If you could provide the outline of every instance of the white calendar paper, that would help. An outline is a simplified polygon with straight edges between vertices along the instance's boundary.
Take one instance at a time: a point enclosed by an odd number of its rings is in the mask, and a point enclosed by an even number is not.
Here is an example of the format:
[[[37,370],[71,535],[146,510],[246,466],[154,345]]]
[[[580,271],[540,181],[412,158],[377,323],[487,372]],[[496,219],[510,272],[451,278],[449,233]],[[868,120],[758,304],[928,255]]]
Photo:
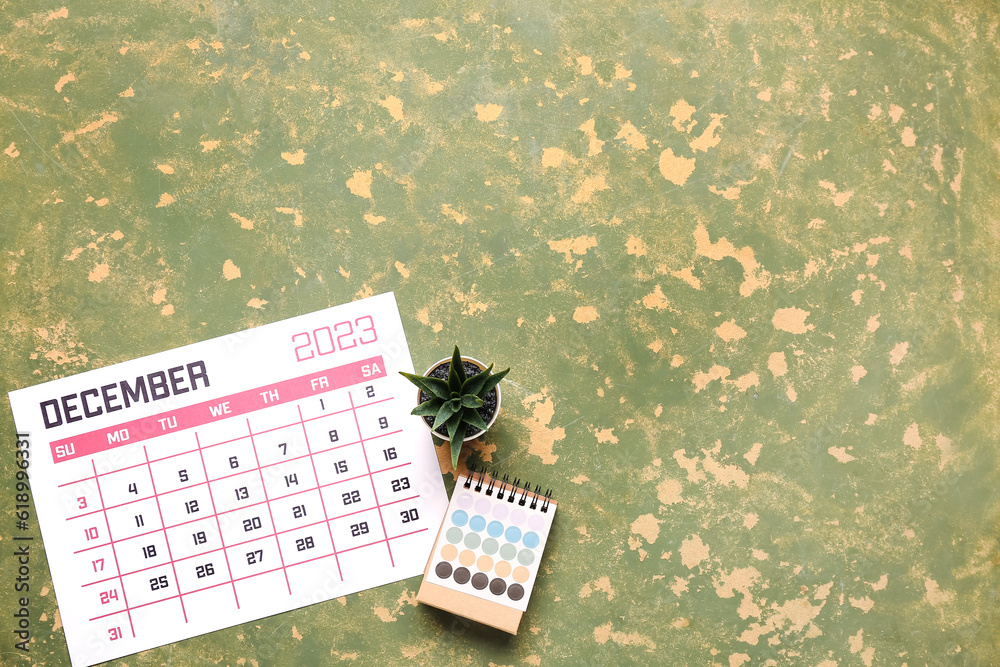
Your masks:
[[[28,434],[32,449],[30,483],[73,665],[92,664],[421,574],[448,502],[432,440],[420,418],[409,415],[417,393],[397,372],[413,370],[394,296],[389,293],[15,391],[9,395],[18,432]]]

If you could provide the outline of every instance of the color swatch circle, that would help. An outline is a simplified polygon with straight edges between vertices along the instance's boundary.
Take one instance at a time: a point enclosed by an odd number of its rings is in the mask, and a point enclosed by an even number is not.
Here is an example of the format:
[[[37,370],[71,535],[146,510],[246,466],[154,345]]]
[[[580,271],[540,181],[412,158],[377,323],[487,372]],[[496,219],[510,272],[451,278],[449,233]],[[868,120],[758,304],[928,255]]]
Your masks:
[[[457,504],[460,508],[464,509],[468,509],[473,506],[474,500],[473,496],[469,493],[463,493],[459,495],[457,500]]]
[[[503,594],[507,588],[506,583],[503,579],[499,578],[495,578],[489,583],[490,592],[498,596]]]
[[[504,525],[499,521],[491,521],[487,527],[487,532],[490,536],[495,538],[503,535],[504,531]]]
[[[449,542],[453,544],[457,544],[462,541],[463,536],[463,532],[460,528],[456,527],[450,527],[446,532],[446,538]]]
[[[524,546],[532,549],[538,546],[540,542],[540,538],[537,533],[530,531],[524,534],[522,539]]]
[[[450,561],[454,560],[457,556],[458,552],[457,548],[452,544],[447,544],[442,547],[441,551],[441,555],[445,560]]]
[[[484,572],[488,572],[492,570],[494,565],[493,560],[490,556],[484,555],[479,557],[476,564],[479,570]]]
[[[530,565],[534,560],[534,552],[528,549],[523,549],[517,553],[517,561],[523,565]]]
[[[465,525],[468,520],[468,514],[463,510],[456,510],[452,515],[451,519],[453,524],[460,527]]]
[[[499,552],[500,557],[506,560],[512,560],[516,556],[517,550],[515,546],[509,543],[505,543],[500,547]]]
[[[452,573],[452,567],[449,563],[442,561],[437,564],[435,570],[436,575],[442,579],[446,579],[450,577]]]
[[[455,569],[453,577],[456,583],[464,585],[469,581],[471,576],[470,571],[464,567],[460,567]]]
[[[472,565],[476,561],[476,557],[474,552],[470,550],[463,550],[459,555],[459,561],[462,565],[467,567]]]
[[[505,519],[508,515],[508,509],[506,505],[501,503],[497,503],[493,508],[492,513],[493,517],[499,520]]]
[[[481,572],[477,572],[477,573],[473,575],[471,580],[473,587],[479,590],[485,589],[489,582],[489,577],[485,574]]]
[[[471,549],[475,549],[479,547],[481,542],[480,536],[476,533],[468,533],[464,538],[464,544],[467,548]]]
[[[527,518],[525,511],[520,509],[515,509],[510,515],[510,522],[516,526],[520,526],[524,524]]]
[[[486,526],[486,519],[482,516],[477,514],[473,516],[469,522],[470,529],[477,532],[481,532]]]
[[[533,514],[528,520],[528,527],[535,531],[540,531],[544,528],[545,524],[545,520],[542,515],[538,514]]]
[[[515,583],[508,587],[507,593],[509,598],[514,601],[517,601],[523,598],[524,594],[524,588],[519,584]]]
[[[495,572],[498,576],[502,577],[506,577],[510,575],[512,569],[510,564],[506,561],[500,560],[495,565]]]
[[[522,534],[520,529],[515,526],[511,526],[506,529],[505,534],[505,539],[509,542],[513,543],[517,543],[520,539]]]
[[[484,553],[491,556],[497,553],[499,548],[499,544],[496,539],[491,538],[487,538],[482,542],[481,547]]]
[[[481,514],[486,514],[490,512],[492,505],[491,501],[487,498],[481,498],[475,502],[475,507],[476,511]]]
[[[525,567],[519,566],[513,569],[513,577],[515,581],[522,584],[526,582],[529,578],[529,570]]]

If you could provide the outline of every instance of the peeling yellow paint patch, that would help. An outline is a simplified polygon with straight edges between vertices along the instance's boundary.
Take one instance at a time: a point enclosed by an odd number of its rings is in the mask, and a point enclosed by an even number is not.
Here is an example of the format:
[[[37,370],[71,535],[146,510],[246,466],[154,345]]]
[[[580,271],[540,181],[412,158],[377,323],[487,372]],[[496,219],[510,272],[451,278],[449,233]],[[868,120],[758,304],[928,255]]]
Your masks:
[[[578,189],[574,194],[571,199],[574,203],[581,204],[589,201],[594,193],[610,189],[603,174],[599,174],[595,176],[589,176],[585,178]]]
[[[939,584],[935,581],[929,578],[925,578],[924,582],[925,588],[925,601],[935,606],[949,602],[955,598],[955,591],[945,591],[941,590]]]
[[[556,147],[550,147],[542,149],[542,164],[543,168],[555,168],[561,166],[564,161],[569,161],[570,157],[568,153],[560,148]]]
[[[701,290],[701,283],[700,279],[693,275],[692,268],[688,267],[680,270],[671,272],[672,276],[682,280],[696,290]]]
[[[235,220],[239,222],[242,229],[253,229],[254,225],[253,221],[241,216],[236,213],[230,212],[229,215]]]
[[[678,186],[684,186],[690,176],[693,172],[695,168],[696,159],[675,155],[672,149],[668,147],[661,154],[659,160],[659,169],[661,174],[665,179]]]
[[[742,376],[738,377],[734,382],[737,389],[744,392],[748,390],[751,387],[760,387],[760,379],[758,373],[751,371]]]
[[[672,124],[675,129],[682,132],[690,132],[697,121],[684,128],[682,124],[691,120],[696,108],[688,103],[683,98],[672,105],[669,111],[669,116],[674,119]]]
[[[387,623],[390,622],[396,622],[397,618],[391,614],[391,613],[386,607],[378,606],[373,608],[373,613],[382,621]]]
[[[162,173],[170,175],[175,173],[174,167],[170,165],[166,164],[159,164],[156,168],[162,172]]]
[[[131,98],[135,96],[134,88],[130,85],[127,89],[119,93],[119,97],[126,98]]]
[[[394,266],[401,276],[401,277],[405,279],[410,277],[410,272],[401,261],[395,261]]]
[[[600,316],[596,308],[592,306],[580,306],[575,309],[573,317],[574,321],[584,324],[589,323],[599,318]]]
[[[916,136],[912,127],[906,126],[901,135],[901,141],[904,146],[910,147],[914,147],[916,142],[917,136]]]
[[[710,552],[709,546],[703,542],[699,535],[695,534],[683,540],[680,548],[680,552],[682,564],[690,570],[709,558]]]
[[[233,263],[231,259],[227,259],[224,263],[223,268],[223,274],[227,281],[239,278],[241,277],[241,270]]]
[[[832,446],[828,448],[828,453],[840,462],[845,463],[856,460],[856,458],[848,453],[847,452],[845,447]]]
[[[716,131],[721,128],[722,120],[727,116],[713,113],[709,124],[698,138],[690,142],[689,146],[695,152],[701,151],[706,152],[711,148],[716,146],[721,141],[720,137],[715,135]]]
[[[370,213],[366,213],[363,217],[366,222],[371,225],[376,226],[386,221],[385,217]]]
[[[354,172],[353,176],[346,181],[346,185],[352,194],[361,197],[371,199],[372,170],[360,170]]]
[[[707,228],[699,223],[694,233],[697,254],[704,256],[716,261],[729,257],[735,259],[741,264],[744,274],[744,279],[740,286],[740,294],[745,297],[751,295],[758,289],[765,288],[770,284],[771,274],[762,268],[756,260],[753,249],[749,246],[738,249],[725,237],[721,237],[716,243],[712,243]]]
[[[585,475],[581,474],[569,480],[573,483],[580,485],[590,481],[590,478]]]
[[[744,329],[735,323],[735,320],[731,319],[723,323],[714,329],[715,333],[726,342],[732,342],[746,337],[747,333]]]
[[[588,156],[593,156],[601,153],[605,142],[599,139],[596,133],[596,120],[592,118],[580,125],[578,129],[583,132],[588,141]]]
[[[661,287],[658,283],[652,292],[643,297],[641,301],[645,308],[653,310],[666,310],[669,306],[669,302],[663,293]]]
[[[554,403],[544,387],[540,393],[530,395],[521,402],[525,409],[532,408],[532,417],[521,420],[529,432],[529,453],[539,457],[543,464],[551,465],[557,461],[560,455],[552,454],[554,443],[565,438],[565,429],[561,427],[549,427],[555,408]]]
[[[305,163],[306,152],[301,148],[293,152],[282,152],[281,157],[291,165],[301,165]]]
[[[63,133],[62,142],[71,142],[79,135],[88,133],[96,130],[108,124],[117,122],[119,118],[116,114],[110,113],[102,113],[101,118],[85,125],[74,131]]]
[[[77,81],[75,76],[71,71],[60,78],[55,85],[54,88],[56,92],[62,92],[64,86],[71,82]]]
[[[293,225],[301,227],[303,224],[303,217],[301,213],[297,208],[287,207],[276,207],[274,211],[284,214],[293,215]]]
[[[106,263],[102,263],[100,264],[96,264],[93,270],[89,273],[88,277],[89,281],[97,283],[101,282],[110,275],[110,266]]]
[[[160,197],[159,202],[156,204],[156,208],[164,207],[170,205],[176,201],[172,195],[168,193],[162,193]]]
[[[200,144],[202,147],[202,152],[210,152],[216,149],[220,145],[221,141],[219,140],[208,140],[204,141],[201,141]]]
[[[404,119],[404,115],[402,102],[398,97],[390,95],[384,99],[378,101],[378,104],[384,108],[387,109],[394,121],[401,121]]]
[[[58,10],[55,10],[49,13],[45,19],[46,22],[57,19],[62,18],[68,18],[69,14],[68,8],[64,6]]]
[[[504,107],[501,105],[493,103],[486,104],[476,104],[474,109],[479,120],[483,122],[491,122],[496,120],[500,115]]]
[[[260,299],[255,297],[248,301],[247,306],[257,309],[262,309],[268,302],[265,300]]]
[[[631,122],[626,122],[621,127],[615,138],[617,140],[624,140],[629,147],[636,150],[644,150],[648,149],[648,145],[646,139]]]
[[[778,308],[772,318],[772,324],[776,329],[794,334],[801,334],[814,329],[814,324],[805,325],[805,320],[811,312],[796,307]]]
[[[595,436],[599,444],[600,443],[608,443],[617,444],[619,440],[614,434],[614,428],[608,428],[606,429],[599,429],[595,430]]]
[[[786,358],[784,352],[775,352],[769,355],[768,364],[768,368],[774,377],[779,377],[784,375],[787,373],[788,369]]]
[[[856,365],[851,368],[852,380],[855,384],[859,382],[863,377],[867,375],[867,371],[864,366]]]
[[[657,519],[653,514],[644,514],[637,518],[631,525],[630,529],[632,533],[641,535],[649,544],[655,543],[659,535],[659,526],[662,521]]]
[[[461,225],[468,220],[467,216],[456,210],[450,204],[442,204],[441,209],[442,214],[453,218],[457,224]]]
[[[609,640],[619,645],[626,646],[641,646],[646,648],[647,652],[652,652],[656,650],[656,644],[648,637],[637,632],[629,633],[614,631],[612,621],[607,623],[594,629],[594,638],[596,642],[602,645],[606,644]]]
[[[166,295],[167,291],[166,288],[162,288],[155,291],[151,297],[152,303],[158,305],[166,300]]]
[[[16,148],[15,142],[11,142],[9,146],[4,150],[4,153],[13,159],[19,157],[20,153]]]
[[[909,342],[900,342],[890,351],[889,360],[891,365],[899,365],[908,352],[909,346]]]
[[[755,465],[758,458],[761,452],[763,444],[759,442],[757,442],[752,444],[751,450],[743,455],[746,460],[752,465]]]
[[[714,365],[706,372],[698,372],[693,376],[692,381],[695,387],[695,392],[698,393],[706,387],[711,382],[715,380],[725,380],[730,374],[730,369],[720,365]]]
[[[904,433],[903,440],[904,444],[915,450],[919,450],[922,445],[922,439],[919,434],[918,424],[914,423],[908,427]]]
[[[941,434],[940,434],[935,437],[935,444],[940,453],[939,470],[943,470],[955,457],[955,450],[951,439]]]
[[[626,250],[627,254],[639,257],[643,256],[647,254],[647,246],[643,239],[636,236],[630,236],[626,241]]]
[[[683,501],[682,492],[682,485],[679,481],[669,478],[665,478],[657,486],[657,497],[660,502],[666,505],[672,505]]]
[[[437,321],[432,324],[430,323],[429,308],[425,308],[417,310],[416,317],[417,321],[425,325],[430,326],[435,333],[440,332],[443,328],[443,324],[439,321]]]

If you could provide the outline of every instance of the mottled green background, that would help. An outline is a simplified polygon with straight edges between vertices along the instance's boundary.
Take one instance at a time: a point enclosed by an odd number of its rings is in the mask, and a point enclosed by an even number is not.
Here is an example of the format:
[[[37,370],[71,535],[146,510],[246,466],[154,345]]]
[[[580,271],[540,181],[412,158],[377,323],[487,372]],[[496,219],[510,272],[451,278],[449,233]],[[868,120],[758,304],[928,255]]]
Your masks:
[[[561,503],[541,574],[517,638],[414,604],[417,578],[114,661],[130,665],[470,664],[905,665],[1000,665],[998,425],[1000,186],[1000,10],[994,2],[768,2],[338,3],[286,1],[0,2],[0,317],[0,390],[6,391],[389,290],[395,290],[416,367],[424,367],[460,343],[466,353],[510,367],[499,424],[469,457],[549,484]],[[27,658],[11,648],[14,426],[4,397],[0,561],[1,663],[66,665],[68,656],[47,568],[33,561],[33,645]]]

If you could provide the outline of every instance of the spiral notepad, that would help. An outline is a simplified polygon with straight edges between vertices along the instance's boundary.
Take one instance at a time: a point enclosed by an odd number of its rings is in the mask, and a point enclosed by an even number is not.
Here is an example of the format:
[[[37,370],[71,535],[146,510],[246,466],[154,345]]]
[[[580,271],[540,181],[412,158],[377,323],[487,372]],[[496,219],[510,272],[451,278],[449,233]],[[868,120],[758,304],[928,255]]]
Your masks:
[[[418,601],[515,634],[531,593],[557,505],[548,489],[543,495],[540,487],[504,476],[473,470],[471,474],[460,475],[425,571],[417,597]]]

